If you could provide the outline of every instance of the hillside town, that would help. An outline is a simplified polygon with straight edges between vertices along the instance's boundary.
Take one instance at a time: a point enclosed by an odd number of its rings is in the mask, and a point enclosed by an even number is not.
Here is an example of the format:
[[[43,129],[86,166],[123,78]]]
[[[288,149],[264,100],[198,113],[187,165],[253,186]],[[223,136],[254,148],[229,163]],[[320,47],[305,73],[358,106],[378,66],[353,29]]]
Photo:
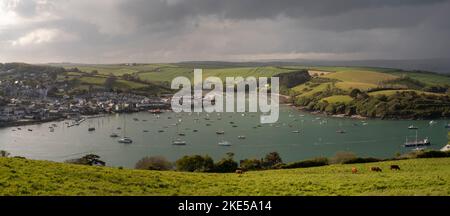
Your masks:
[[[170,106],[170,95],[160,97],[139,95],[132,92],[117,92],[98,89],[91,91],[82,92],[79,94],[67,94],[71,86],[64,82],[58,82],[53,72],[22,73],[12,70],[0,72],[0,127],[35,123],[52,121],[61,119],[80,118],[81,116],[113,113],[145,111],[155,109],[168,109]]]

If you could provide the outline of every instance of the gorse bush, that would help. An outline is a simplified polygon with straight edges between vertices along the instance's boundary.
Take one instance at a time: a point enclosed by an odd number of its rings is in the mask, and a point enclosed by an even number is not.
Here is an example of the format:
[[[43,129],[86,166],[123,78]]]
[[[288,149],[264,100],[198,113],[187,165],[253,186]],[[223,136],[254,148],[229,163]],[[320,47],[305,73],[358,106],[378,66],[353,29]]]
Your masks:
[[[178,171],[197,172],[209,172],[213,170],[214,166],[214,162],[212,158],[206,155],[207,156],[196,155],[192,155],[194,156],[185,156],[180,159],[176,161],[176,168]]]
[[[342,162],[342,164],[346,164],[363,163],[369,163],[382,161],[381,159],[369,157],[368,158],[356,157],[358,158],[349,159]]]
[[[93,154],[89,154],[77,159],[73,159],[65,161],[67,163],[78,164],[83,165],[87,165],[91,166],[95,165],[100,166],[105,166],[106,164],[104,161],[100,160],[100,156]]]
[[[0,157],[7,157],[11,154],[10,153],[4,150],[0,150]]]
[[[349,161],[356,159],[357,157],[354,153],[350,152],[338,151],[332,159],[331,158],[332,163],[341,163],[341,164],[346,162]]]
[[[418,158],[435,158],[450,157],[450,151],[440,151],[430,150],[428,151],[422,151],[417,153],[415,157]]]
[[[164,157],[160,156],[155,156],[153,157],[145,157],[138,161],[135,166],[136,169],[147,170],[157,170],[161,171],[166,170],[171,170],[173,166],[171,162],[167,161]]]
[[[278,152],[269,152],[265,157],[263,161],[263,167],[267,168],[271,168],[276,165],[282,163],[282,159]]]
[[[233,159],[234,154],[232,153],[227,153],[227,157],[221,160],[214,165],[214,172],[223,173],[227,173],[234,172],[236,171],[238,167],[238,163],[235,161]]]
[[[245,159],[240,161],[240,168],[244,170],[259,170],[263,169],[262,161],[259,159]]]
[[[289,163],[285,165],[284,164],[281,168],[285,169],[298,168],[304,168],[311,167],[324,166],[329,164],[329,162],[328,158],[323,157],[319,157],[313,159],[301,161]]]

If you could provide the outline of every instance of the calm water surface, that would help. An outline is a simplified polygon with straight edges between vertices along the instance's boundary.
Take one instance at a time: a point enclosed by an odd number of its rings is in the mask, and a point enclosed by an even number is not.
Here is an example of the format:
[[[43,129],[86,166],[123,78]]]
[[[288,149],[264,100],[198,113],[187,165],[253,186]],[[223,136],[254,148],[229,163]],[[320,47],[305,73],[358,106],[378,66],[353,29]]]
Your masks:
[[[419,137],[430,137],[432,144],[429,148],[440,149],[447,141],[446,120],[436,120],[437,124],[430,125],[429,121],[389,120],[359,120],[321,117],[297,111],[291,107],[283,106],[280,111],[280,118],[278,124],[269,124],[259,125],[259,113],[253,113],[232,113],[210,114],[208,121],[206,114],[176,114],[171,112],[160,114],[159,118],[153,114],[147,113],[120,114],[87,120],[79,126],[67,127],[68,121],[27,126],[22,126],[20,131],[17,127],[0,129],[0,149],[8,151],[13,155],[18,155],[34,159],[61,161],[82,156],[88,153],[98,154],[111,166],[133,167],[138,160],[145,156],[163,155],[170,160],[176,160],[184,155],[199,154],[207,154],[216,159],[220,159],[228,152],[233,152],[237,160],[245,158],[259,158],[272,151],[276,151],[280,153],[285,162],[301,160],[319,156],[332,156],[338,151],[351,151],[360,156],[391,157],[398,153],[410,151],[402,146],[407,136],[414,138],[416,133],[412,130],[408,130],[408,126],[412,124],[420,128]],[[124,120],[126,124],[126,135],[132,138],[134,142],[130,144],[121,144],[117,142],[117,138],[110,138],[110,134],[115,133],[122,135],[124,131]],[[181,138],[187,142],[187,146],[173,146],[172,142],[178,131],[187,135]],[[229,141],[233,146],[226,147],[217,145],[220,140]],[[217,130],[225,131],[224,135],[215,135]],[[54,132],[50,132],[49,126],[56,124]],[[346,130],[345,134],[337,134],[336,130]],[[88,127],[95,127],[96,131],[88,132]],[[245,140],[237,139],[240,135],[246,136]],[[301,133],[292,133],[297,129]],[[180,121],[178,128],[175,124]]]

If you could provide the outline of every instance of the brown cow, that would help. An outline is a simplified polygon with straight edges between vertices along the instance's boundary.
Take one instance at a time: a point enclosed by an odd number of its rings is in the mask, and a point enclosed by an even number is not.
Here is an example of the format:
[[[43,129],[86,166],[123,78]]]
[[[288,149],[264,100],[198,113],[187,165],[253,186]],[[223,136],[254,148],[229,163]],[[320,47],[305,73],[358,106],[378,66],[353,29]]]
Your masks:
[[[371,169],[369,170],[376,172],[382,172],[382,169],[379,167],[371,167]]]
[[[392,170],[400,170],[400,169],[399,165],[391,165],[390,168]]]
[[[352,173],[355,174],[358,172],[357,168],[353,167],[352,168]]]

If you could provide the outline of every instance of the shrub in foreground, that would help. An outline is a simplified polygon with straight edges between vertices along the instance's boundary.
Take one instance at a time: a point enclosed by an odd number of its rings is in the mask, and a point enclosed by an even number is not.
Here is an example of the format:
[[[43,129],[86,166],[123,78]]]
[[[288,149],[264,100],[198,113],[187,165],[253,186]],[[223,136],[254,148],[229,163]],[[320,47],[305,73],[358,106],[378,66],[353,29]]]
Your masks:
[[[419,152],[416,154],[416,158],[435,158],[450,157],[450,152],[446,151],[447,152],[432,150],[428,151],[423,151]]]
[[[370,157],[366,158],[357,157],[357,158],[347,160],[342,162],[343,164],[347,164],[364,163],[369,163],[383,161],[380,159]]]
[[[235,161],[233,159],[234,154],[232,153],[227,153],[227,157],[224,158],[218,162],[214,165],[214,172],[225,173],[235,172],[236,171],[238,167],[238,163]]]
[[[7,157],[11,154],[9,152],[2,150],[0,150],[0,157]]]
[[[66,163],[78,164],[83,165],[87,165],[94,166],[92,165],[101,166],[105,166],[106,164],[104,161],[100,160],[100,156],[93,154],[89,154],[77,159],[75,159],[67,160]]]
[[[180,159],[176,161],[176,168],[178,171],[197,172],[208,172],[213,170],[214,166],[214,162],[212,158],[206,155],[207,156],[196,155],[192,155],[194,156],[184,156]]]
[[[290,163],[283,166],[282,167],[283,169],[302,168],[310,167],[325,166],[329,164],[329,162],[328,158],[322,157],[318,157],[320,158],[315,158],[313,159]]]
[[[259,170],[263,169],[263,164],[261,160],[257,159],[245,159],[240,161],[240,168],[244,170]]]
[[[356,159],[357,157],[354,153],[350,152],[347,152],[341,151],[336,153],[335,157],[332,158],[332,163],[339,163],[341,164],[347,162],[345,161],[350,161]]]
[[[135,166],[136,169],[147,170],[157,170],[161,171],[166,170],[171,170],[173,166],[172,163],[165,159],[164,157],[160,156],[155,156],[153,157],[145,157],[138,161]]]

